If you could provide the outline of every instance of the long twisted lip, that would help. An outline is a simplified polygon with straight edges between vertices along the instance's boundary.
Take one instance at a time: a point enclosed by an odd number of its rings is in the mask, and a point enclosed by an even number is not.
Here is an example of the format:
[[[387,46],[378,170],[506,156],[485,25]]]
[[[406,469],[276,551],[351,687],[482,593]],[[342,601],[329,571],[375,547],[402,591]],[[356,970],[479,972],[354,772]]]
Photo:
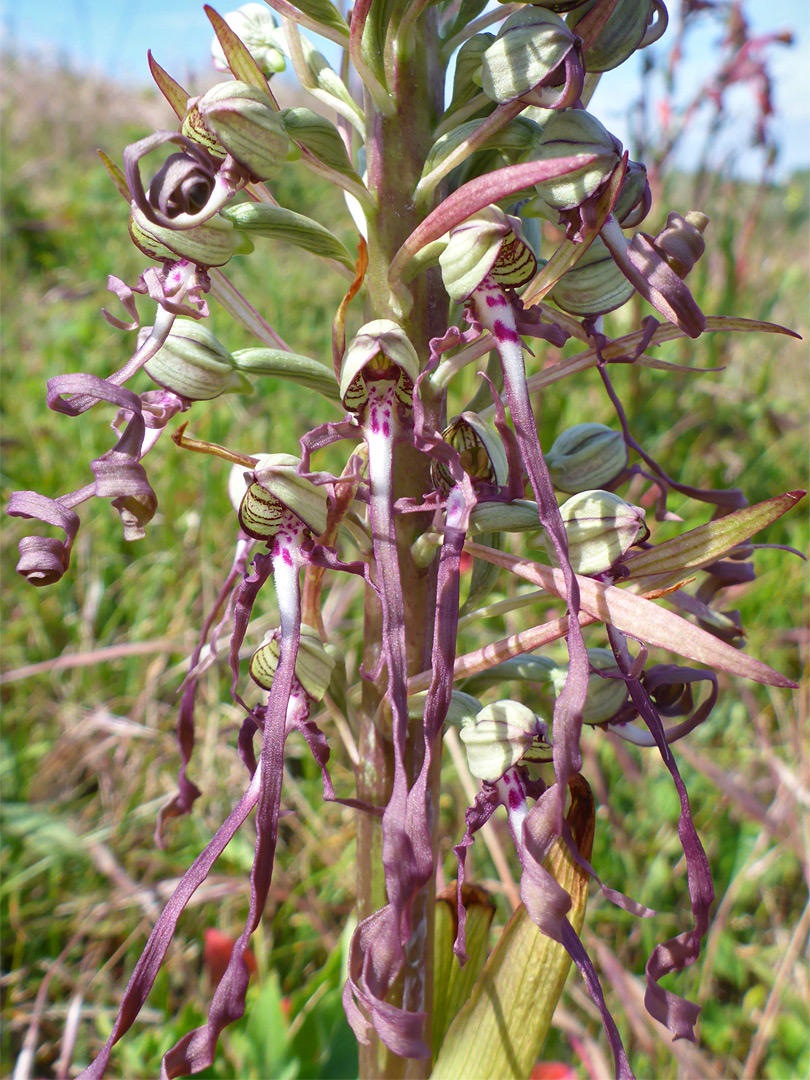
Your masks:
[[[186,230],[202,224],[216,214],[227,202],[240,183],[228,164],[235,165],[228,157],[219,167],[206,150],[186,136],[174,131],[159,131],[144,139],[129,145],[124,152],[124,168],[126,181],[134,203],[148,221],[158,226],[175,230]],[[167,143],[173,143],[182,147],[184,152],[170,156],[151,182],[148,195],[144,188],[140,172],[140,159]],[[175,213],[170,213],[170,204],[175,192],[190,181],[194,185],[204,183],[208,189],[206,201],[196,212],[190,213],[182,209]]]

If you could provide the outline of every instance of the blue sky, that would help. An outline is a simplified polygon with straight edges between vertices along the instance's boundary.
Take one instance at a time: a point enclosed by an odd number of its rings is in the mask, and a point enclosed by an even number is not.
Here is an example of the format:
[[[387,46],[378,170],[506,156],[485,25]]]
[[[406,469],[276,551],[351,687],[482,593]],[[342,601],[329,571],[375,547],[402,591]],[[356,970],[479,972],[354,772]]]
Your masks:
[[[146,50],[151,47],[160,63],[182,82],[189,71],[201,72],[209,68],[210,27],[200,0],[65,0],[1,0],[3,45],[37,52],[69,62],[74,68],[98,71],[130,83],[146,82]],[[782,148],[781,167],[783,172],[810,164],[810,4],[805,0],[748,0],[745,6],[755,32],[791,29],[796,40],[793,48],[774,47],[772,69],[776,77],[776,107],[780,118],[776,130]],[[618,95],[616,79],[628,79],[627,66],[604,77],[591,108],[620,139],[626,139],[625,116],[615,103],[626,100],[626,88]],[[695,33],[687,63],[696,87],[700,85],[708,69],[718,36],[707,19],[703,31]],[[734,93],[732,103],[743,124],[751,102],[745,92]],[[740,147],[737,154],[741,171],[754,173],[757,159]],[[238,6],[238,0],[222,0],[214,5],[223,13]],[[668,3],[671,13],[677,9],[677,0]]]

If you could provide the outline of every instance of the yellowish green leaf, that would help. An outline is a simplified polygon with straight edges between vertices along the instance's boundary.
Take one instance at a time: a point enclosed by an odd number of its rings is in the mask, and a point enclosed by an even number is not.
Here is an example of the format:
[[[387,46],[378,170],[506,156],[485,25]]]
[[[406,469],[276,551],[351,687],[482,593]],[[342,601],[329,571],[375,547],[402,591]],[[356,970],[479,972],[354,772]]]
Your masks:
[[[544,1042],[572,960],[562,945],[545,936],[529,918],[524,906],[520,904],[507,925],[474,986],[471,995],[451,1024],[431,1074],[432,1080],[467,1080],[471,1077],[525,1080],[537,1059]],[[564,841],[557,839],[543,865],[569,893],[573,902],[568,918],[578,934],[583,924],[588,890],[588,874],[573,859]],[[580,775],[571,782],[572,805],[567,818],[577,846],[583,858],[590,859],[595,819],[594,803],[590,788]]]

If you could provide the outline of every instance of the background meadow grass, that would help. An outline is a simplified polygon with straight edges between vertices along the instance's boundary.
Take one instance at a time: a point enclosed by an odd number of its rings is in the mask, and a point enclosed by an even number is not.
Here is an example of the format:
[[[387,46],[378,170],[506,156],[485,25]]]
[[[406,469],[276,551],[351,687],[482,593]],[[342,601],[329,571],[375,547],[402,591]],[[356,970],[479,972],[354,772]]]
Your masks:
[[[124,544],[117,516],[100,499],[84,507],[70,572],[55,586],[35,591],[13,573],[23,522],[3,522],[3,683],[2,1073],[9,1075],[23,1045],[37,1051],[29,1076],[74,1076],[110,1031],[118,1000],[157,913],[180,876],[230,809],[244,781],[234,742],[241,714],[230,701],[226,664],[212,666],[200,686],[197,743],[191,774],[203,792],[191,816],[169,823],[165,851],[153,842],[155,814],[176,783],[176,694],[199,626],[230,565],[235,528],[225,489],[226,463],[180,451],[165,437],[146,462],[160,506],[143,542]],[[756,552],[757,580],[725,598],[741,612],[749,651],[803,684],[795,695],[721,677],[722,696],[710,720],[676,748],[716,880],[715,917],[699,963],[672,985],[704,1005],[698,1047],[672,1043],[641,1006],[643,962],[655,942],[687,926],[689,915],[673,785],[657,757],[590,730],[585,737],[585,770],[599,803],[594,863],[605,881],[664,913],[654,920],[634,921],[593,893],[584,938],[599,965],[637,1076],[793,1078],[810,1070],[807,1016],[808,851],[807,620],[804,565],[784,551]],[[47,412],[45,379],[68,370],[108,374],[131,354],[133,338],[108,326],[98,309],[118,303],[104,288],[108,272],[133,283],[146,262],[126,236],[126,208],[94,154],[100,145],[117,161],[125,144],[172,120],[153,97],[58,70],[38,70],[32,93],[25,62],[6,57],[3,110],[3,499],[20,487],[55,495],[86,483],[89,461],[112,446],[105,405],[77,419]],[[669,178],[646,227],[654,233],[671,207],[709,213],[708,252],[689,280],[705,312],[774,320],[802,333],[804,343],[776,336],[715,335],[661,347],[664,359],[726,370],[712,376],[613,368],[634,434],[679,481],[706,487],[741,485],[752,502],[807,484],[807,175],[765,189],[712,176]],[[289,740],[284,817],[270,904],[254,943],[257,965],[246,1017],[224,1033],[211,1077],[352,1077],[357,1053],[340,1005],[341,963],[353,898],[353,814],[321,800],[318,772],[299,743]],[[186,911],[146,1010],[116,1050],[110,1075],[135,1078],[155,1075],[162,1052],[203,1017],[211,986],[203,955],[206,928],[237,936],[246,915],[252,844],[246,828],[233,841]],[[330,320],[346,283],[305,253],[258,240],[254,255],[235,258],[227,272],[297,352],[328,357]],[[336,415],[326,401],[265,379],[254,395],[197,404],[187,417],[191,434],[242,450],[295,452],[301,432]],[[575,975],[569,982],[543,1057],[569,1062],[580,1076],[607,1076],[594,1010]],[[544,446],[569,423],[612,418],[597,374],[553,386],[538,404]],[[355,240],[339,194],[290,165],[273,188],[280,203],[333,225],[350,248]],[[442,802],[441,874],[450,881],[466,800],[460,776],[448,756]],[[329,598],[336,638],[344,644],[350,676],[356,675],[360,596],[343,583]],[[462,632],[461,651],[528,626],[538,609],[471,624]],[[471,854],[473,877],[490,887],[498,902],[497,929],[509,915],[507,891],[483,843]],[[802,504],[758,539],[808,549],[807,513]],[[327,719],[337,793],[351,788],[350,759]],[[251,344],[212,303],[211,327],[231,349]],[[709,510],[675,495],[669,503],[690,529],[708,519]],[[266,590],[254,625],[258,636],[274,622]],[[628,329],[638,313],[625,309],[608,318],[612,334]],[[655,540],[676,530],[656,526]],[[604,644],[595,629],[586,644]]]

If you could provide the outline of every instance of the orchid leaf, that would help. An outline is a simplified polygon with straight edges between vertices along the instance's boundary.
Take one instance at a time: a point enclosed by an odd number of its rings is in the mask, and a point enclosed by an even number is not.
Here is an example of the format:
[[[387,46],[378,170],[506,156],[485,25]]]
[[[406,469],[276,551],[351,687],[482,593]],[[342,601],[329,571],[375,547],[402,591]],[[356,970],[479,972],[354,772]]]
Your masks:
[[[474,984],[485,964],[489,951],[489,932],[496,907],[484,889],[470,885],[463,886],[464,903],[466,910],[466,943],[467,961],[462,969],[452,950],[458,929],[456,887],[454,883],[437,896],[435,916],[433,1044],[434,1057],[438,1054],[450,1023],[470,996]]]
[[[159,89],[181,122],[184,119],[189,98],[189,93],[169,75],[155,60],[150,50],[147,55],[150,71]]]
[[[274,108],[278,109],[278,105],[266,79],[250,52],[238,36],[221,16],[210,5],[204,5],[204,10],[213,27],[231,71],[236,79],[254,87],[267,95]]]
[[[530,918],[523,903],[515,911],[492,952],[467,1001],[451,1024],[431,1074],[432,1080],[461,1080],[472,1076],[522,1079],[528,1076],[542,1048],[572,960],[563,946],[543,934]],[[566,844],[557,838],[543,865],[570,895],[573,904],[567,916],[577,934],[583,925],[589,884],[587,872],[575,862]],[[567,818],[580,854],[586,859],[590,858],[595,818],[594,803],[588,785],[579,777],[572,782],[572,804]]]
[[[684,572],[709,564],[777,519],[789,510],[804,496],[805,492],[796,490],[736,511],[692,530],[625,560],[630,578],[636,580],[654,577],[659,584],[661,574],[673,580]]]
[[[323,257],[333,259],[353,270],[355,261],[346,248],[330,231],[312,219],[285,208],[264,204],[243,203],[226,208],[220,215],[232,223],[235,227],[250,234],[269,237],[298,247]]]
[[[584,576],[576,575],[580,590],[581,609],[595,618],[651,645],[666,649],[699,663],[768,685],[795,688],[796,684],[760,661],[743,653],[675,614],[642,597]],[[561,571],[486,548],[474,542],[468,542],[464,549],[477,558],[484,558],[564,599],[565,587]]]
[[[465,688],[470,684],[466,681],[491,670],[495,666],[516,658],[527,659],[526,655],[557,640],[564,638],[568,631],[568,617],[558,617],[526,629],[467,653],[456,657],[453,670],[453,682],[465,681]],[[429,669],[411,677],[408,684],[410,694],[420,693],[429,685],[432,673]],[[645,599],[655,599],[675,593],[694,579],[689,578],[667,588],[644,590]],[[598,622],[599,617],[580,610],[578,620],[582,627]]]

